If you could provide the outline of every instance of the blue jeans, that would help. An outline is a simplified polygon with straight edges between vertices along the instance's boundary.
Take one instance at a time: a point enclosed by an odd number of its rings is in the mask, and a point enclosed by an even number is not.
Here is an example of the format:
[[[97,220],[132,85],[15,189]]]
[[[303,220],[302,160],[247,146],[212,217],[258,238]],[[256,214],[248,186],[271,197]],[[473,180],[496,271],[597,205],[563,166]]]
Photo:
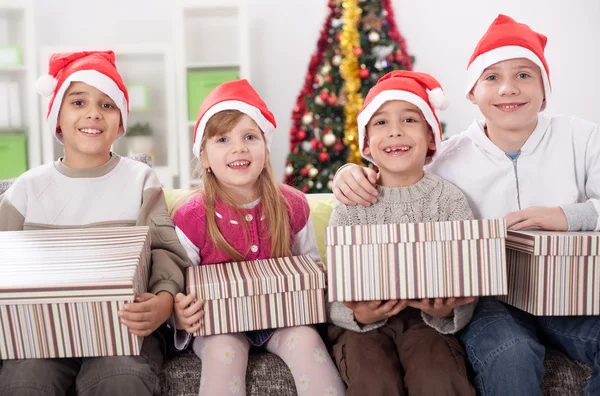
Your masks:
[[[481,396],[542,396],[540,385],[543,377],[545,348],[540,342],[538,335],[548,344],[566,353],[569,357],[591,365],[593,369],[592,377],[586,386],[584,396],[600,395],[600,317],[535,317],[527,313],[502,303],[491,296],[480,299],[471,322],[459,335],[465,347],[469,362],[475,374],[475,386]]]

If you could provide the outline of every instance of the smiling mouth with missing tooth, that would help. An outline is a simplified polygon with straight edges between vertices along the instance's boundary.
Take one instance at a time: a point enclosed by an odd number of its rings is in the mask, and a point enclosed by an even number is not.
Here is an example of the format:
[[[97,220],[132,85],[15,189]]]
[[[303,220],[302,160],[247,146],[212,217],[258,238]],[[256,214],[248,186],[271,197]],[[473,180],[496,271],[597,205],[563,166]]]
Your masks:
[[[398,146],[396,147],[389,147],[384,149],[385,152],[387,153],[406,152],[410,150],[412,148],[409,146]]]

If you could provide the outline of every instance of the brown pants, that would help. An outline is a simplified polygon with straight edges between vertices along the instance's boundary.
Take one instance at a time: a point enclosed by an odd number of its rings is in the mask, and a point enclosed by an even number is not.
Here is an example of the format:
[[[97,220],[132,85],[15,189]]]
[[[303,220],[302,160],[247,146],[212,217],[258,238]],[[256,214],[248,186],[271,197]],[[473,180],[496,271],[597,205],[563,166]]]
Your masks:
[[[464,349],[454,336],[440,334],[423,322],[420,311],[410,307],[391,318],[383,327],[364,333],[358,333],[329,324],[328,337],[333,347],[334,360],[347,387],[347,396],[393,396],[397,395],[424,396],[443,396],[447,395],[474,396],[475,392],[467,377]]]

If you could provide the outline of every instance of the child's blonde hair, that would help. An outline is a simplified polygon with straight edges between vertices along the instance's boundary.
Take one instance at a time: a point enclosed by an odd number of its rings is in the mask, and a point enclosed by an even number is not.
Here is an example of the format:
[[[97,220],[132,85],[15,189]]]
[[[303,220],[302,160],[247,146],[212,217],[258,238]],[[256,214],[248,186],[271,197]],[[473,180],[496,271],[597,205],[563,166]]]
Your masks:
[[[271,250],[271,257],[282,257],[290,255],[291,225],[287,202],[280,189],[292,188],[277,181],[270,162],[269,151],[265,143],[265,165],[256,182],[257,194],[261,199],[262,210],[267,226],[267,234],[270,240]],[[238,208],[245,202],[240,202],[239,197],[226,189],[213,173],[209,172],[208,168],[202,166],[200,161],[198,172],[202,175],[203,185],[195,192],[204,195],[204,202],[206,210],[206,226],[208,235],[218,249],[229,255],[235,261],[243,260],[246,252],[240,252],[228,243],[218,227],[215,212],[215,203],[218,198],[237,210],[240,219],[242,211]],[[233,129],[245,114],[237,110],[225,110],[213,115],[208,121],[201,141],[200,154],[201,158],[208,139],[223,135]],[[244,235],[248,240],[248,227],[244,221]],[[253,124],[260,130],[257,124],[252,120]]]

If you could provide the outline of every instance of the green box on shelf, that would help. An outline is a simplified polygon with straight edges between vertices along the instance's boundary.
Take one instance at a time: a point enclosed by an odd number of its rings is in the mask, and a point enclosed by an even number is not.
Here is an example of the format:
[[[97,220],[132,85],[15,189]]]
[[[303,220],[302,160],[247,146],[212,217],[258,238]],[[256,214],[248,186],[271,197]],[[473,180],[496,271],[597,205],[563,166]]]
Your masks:
[[[189,70],[187,74],[188,104],[188,116],[190,121],[195,121],[197,118],[199,109],[203,101],[209,93],[222,83],[238,79],[238,69],[232,68],[221,68],[217,69]]]
[[[0,66],[22,66],[22,61],[21,50],[18,45],[0,45]]]
[[[19,176],[27,170],[27,159],[26,134],[0,134],[0,179],[7,179]]]

